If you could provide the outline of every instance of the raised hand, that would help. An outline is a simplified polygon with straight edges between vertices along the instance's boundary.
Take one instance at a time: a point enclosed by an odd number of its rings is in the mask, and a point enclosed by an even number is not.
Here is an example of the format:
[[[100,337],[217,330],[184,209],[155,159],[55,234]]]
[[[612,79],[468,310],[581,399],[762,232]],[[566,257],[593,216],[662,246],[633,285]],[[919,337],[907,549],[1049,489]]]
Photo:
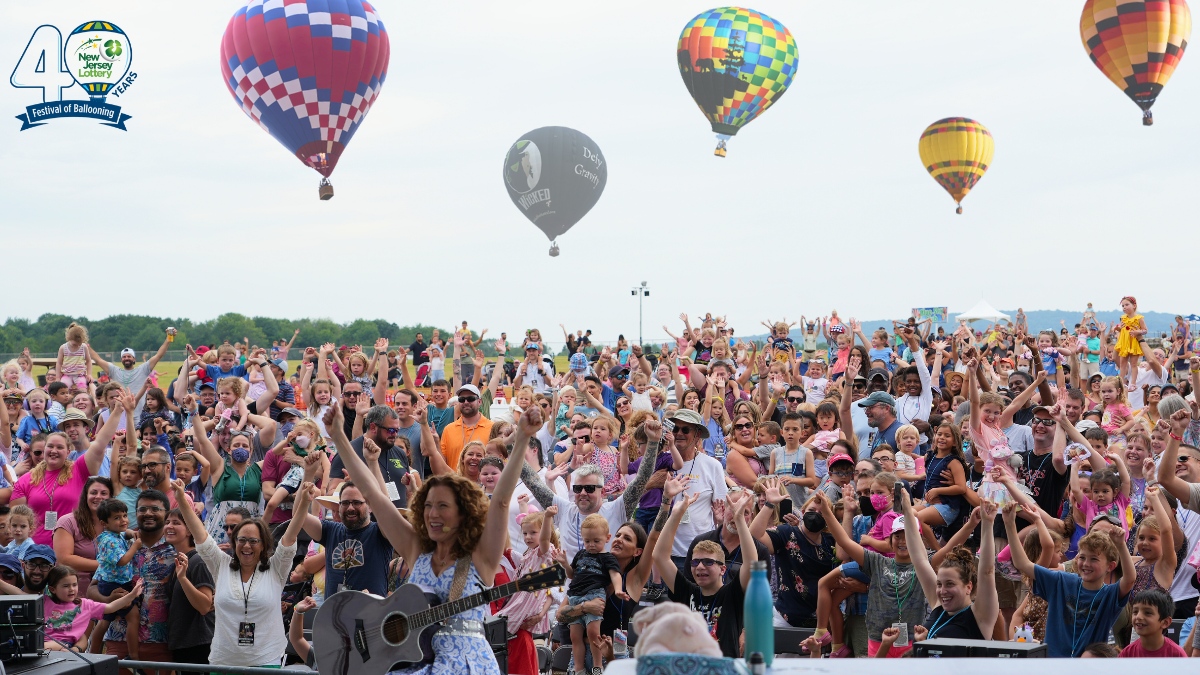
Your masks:
[[[687,476],[682,477],[668,477],[664,485],[663,490],[664,502],[672,500],[677,496],[685,491],[691,479]]]
[[[176,579],[185,577],[189,566],[188,557],[186,553],[178,552],[175,555],[175,563]]]
[[[376,354],[386,354],[388,350],[389,344],[389,340],[383,337],[379,337],[375,342],[374,347]]]
[[[1172,436],[1182,436],[1187,429],[1190,423],[1190,412],[1187,410],[1179,410],[1172,414],[1170,420]]]
[[[975,510],[979,511],[983,522],[985,522],[987,527],[991,527],[995,520],[998,510],[997,504],[993,501],[989,500],[985,500],[980,504],[982,505]]]
[[[355,404],[355,410],[357,415],[365,416],[369,411],[372,406],[372,402],[371,397],[365,392],[359,396]]]
[[[381,453],[381,448],[371,438],[364,436],[363,449],[363,459],[367,462],[376,462],[379,460]]]
[[[662,424],[657,417],[650,417],[643,425],[644,431],[649,442],[657,442],[661,439],[663,430]]]

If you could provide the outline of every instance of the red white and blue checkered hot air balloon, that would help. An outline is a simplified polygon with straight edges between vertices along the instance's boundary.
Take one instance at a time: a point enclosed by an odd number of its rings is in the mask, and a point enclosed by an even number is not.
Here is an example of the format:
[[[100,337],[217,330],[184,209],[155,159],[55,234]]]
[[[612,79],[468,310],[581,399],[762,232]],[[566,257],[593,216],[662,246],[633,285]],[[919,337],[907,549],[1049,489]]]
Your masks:
[[[362,0],[250,0],[231,17],[221,43],[221,68],[227,87],[244,112],[303,162],[323,176],[319,193],[324,201],[334,194],[328,180],[345,148],[377,98],[386,77],[390,48],[387,32],[372,5]]]

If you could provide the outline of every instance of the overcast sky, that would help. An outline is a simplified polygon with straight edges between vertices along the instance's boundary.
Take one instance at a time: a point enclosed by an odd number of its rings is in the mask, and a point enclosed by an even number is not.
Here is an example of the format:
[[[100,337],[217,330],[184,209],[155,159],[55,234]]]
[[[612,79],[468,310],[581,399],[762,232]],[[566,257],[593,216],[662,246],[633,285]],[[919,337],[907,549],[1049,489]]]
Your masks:
[[[1139,111],[1087,58],[1077,31],[1082,2],[921,0],[844,3],[756,0],[755,7],[788,25],[799,46],[798,74],[785,97],[730,141],[728,158],[713,158],[714,137],[678,76],[674,51],[681,28],[708,5],[676,0],[577,3],[552,0],[375,2],[393,46],[388,80],[333,176],[335,199],[319,202],[316,175],[244,115],[226,90],[218,67],[219,41],[238,0],[181,3],[113,1],[100,16],[93,2],[58,0],[52,3],[6,3],[0,30],[0,67],[10,73],[35,27],[50,22],[66,33],[85,20],[113,20],[131,37],[136,84],[116,102],[132,115],[126,133],[83,120],[62,120],[20,133],[15,119],[39,94],[0,83],[0,187],[7,287],[3,316],[149,314],[207,319],[227,311],[282,317],[375,318],[446,326],[468,318],[473,327],[515,333],[534,325],[557,336],[557,323],[593,329],[602,340],[637,333],[637,305],[629,286],[647,280],[646,337],[655,340],[680,312],[725,314],[742,335],[766,317],[828,314],[874,318],[907,316],[911,307],[946,305],[961,312],[983,297],[999,308],[1115,309],[1122,294],[1138,295],[1143,310],[1195,312],[1197,156],[1200,144],[1200,55],[1187,55],[1155,107],[1155,126],[1143,129]],[[545,125],[573,126],[595,139],[609,163],[608,188],[593,211],[559,240],[562,256],[547,257],[548,241],[509,201],[500,175],[506,149],[525,131]],[[994,164],[956,217],[952,200],[924,171],[917,153],[918,136],[929,123],[946,116],[968,116],[985,124],[996,138]]]

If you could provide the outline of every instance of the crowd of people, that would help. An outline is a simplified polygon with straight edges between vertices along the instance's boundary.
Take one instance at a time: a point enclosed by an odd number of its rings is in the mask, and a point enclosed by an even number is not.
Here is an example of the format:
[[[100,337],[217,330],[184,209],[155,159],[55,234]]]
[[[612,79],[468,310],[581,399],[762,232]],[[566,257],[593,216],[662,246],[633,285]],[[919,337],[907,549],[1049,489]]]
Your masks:
[[[719,317],[689,320],[661,346],[593,344],[590,332],[565,330],[565,367],[536,328],[517,343],[460,328],[399,348],[382,337],[371,347],[322,345],[292,350],[296,335],[263,347],[236,342],[192,349],[169,383],[156,370],[174,335],[141,365],[130,348],[111,364],[90,346],[86,326],[69,325],[55,365],[37,382],[28,353],[1,367],[0,466],[0,592],[45,594],[46,648],[98,652],[146,660],[256,667],[315,660],[303,618],[341,590],[386,596],[407,582],[445,600],[497,586],[557,562],[570,579],[562,589],[523,591],[448,619],[433,639],[434,663],[403,665],[395,673],[500,672],[483,623],[501,616],[508,627],[507,672],[536,675],[541,643],[569,648],[572,673],[598,673],[609,660],[632,655],[631,619],[641,608],[676,601],[699,613],[724,656],[745,656],[744,597],[755,562],[767,562],[776,627],[812,630],[800,650],[805,657],[902,657],[920,640],[946,638],[1046,643],[1049,656],[1200,656],[1196,622],[1200,558],[1200,365],[1186,321],[1153,347],[1133,298],[1124,298],[1122,321],[1108,327],[1087,311],[1073,329],[1031,330],[1022,314],[978,331],[911,320],[873,329],[836,316],[766,323],[767,339],[744,341]]]

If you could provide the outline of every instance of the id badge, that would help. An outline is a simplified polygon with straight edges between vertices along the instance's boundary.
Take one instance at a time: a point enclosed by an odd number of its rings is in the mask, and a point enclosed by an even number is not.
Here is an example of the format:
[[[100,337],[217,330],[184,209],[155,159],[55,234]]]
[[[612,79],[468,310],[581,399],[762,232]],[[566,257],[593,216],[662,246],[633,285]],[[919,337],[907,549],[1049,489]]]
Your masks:
[[[628,645],[627,634],[625,630],[615,629],[613,635],[613,653],[615,658],[622,659],[628,657]]]
[[[255,623],[251,622],[240,622],[238,630],[238,642],[239,646],[254,646]]]
[[[909,636],[907,623],[903,622],[892,623],[892,627],[899,629],[899,635],[894,644],[895,647],[907,647],[909,644]]]
[[[344,591],[349,590],[346,584],[342,583],[337,585],[336,592],[340,592]]]
[[[682,524],[690,523],[690,508],[686,508],[680,522]]]
[[[45,513],[44,524],[44,529],[47,531],[53,531],[57,526],[58,516],[56,511],[48,511]]]
[[[385,484],[386,491],[389,499],[394,502],[400,500],[400,494],[394,481],[390,481]]]

